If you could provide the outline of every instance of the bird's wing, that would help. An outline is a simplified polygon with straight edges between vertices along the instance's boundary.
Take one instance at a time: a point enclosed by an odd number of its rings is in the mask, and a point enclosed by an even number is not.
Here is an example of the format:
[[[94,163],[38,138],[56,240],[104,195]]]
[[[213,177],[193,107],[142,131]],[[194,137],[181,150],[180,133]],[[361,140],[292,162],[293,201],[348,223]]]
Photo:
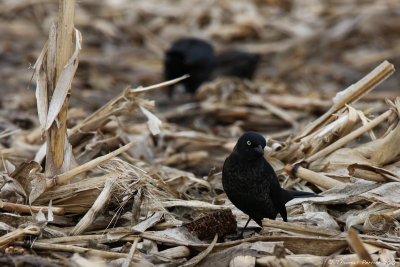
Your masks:
[[[270,184],[270,197],[274,206],[279,214],[281,215],[284,221],[287,221],[287,213],[286,209],[285,204],[286,203],[283,198],[282,189],[280,185],[277,177],[271,165],[267,162],[266,163],[264,168],[264,172],[269,175],[267,175],[266,179],[269,180]]]

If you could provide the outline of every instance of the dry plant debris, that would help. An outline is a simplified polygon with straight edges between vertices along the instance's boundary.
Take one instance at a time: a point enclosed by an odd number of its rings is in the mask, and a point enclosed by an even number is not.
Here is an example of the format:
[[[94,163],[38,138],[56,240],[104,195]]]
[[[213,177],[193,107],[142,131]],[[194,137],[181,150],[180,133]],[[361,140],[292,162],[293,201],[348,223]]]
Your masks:
[[[400,101],[395,71],[400,51],[398,32],[400,5],[398,1],[283,0],[191,1],[149,0],[127,1],[63,1],[22,0],[0,2],[0,155],[0,253],[1,266],[338,266],[378,266],[399,265],[400,171]],[[276,171],[284,188],[317,192],[321,198],[293,200],[287,204],[289,222],[265,219],[260,232],[252,222],[244,240],[232,240],[236,226],[243,227],[247,217],[231,204],[223,192],[221,182],[221,165],[241,134],[248,130],[258,131],[267,138],[266,157]],[[255,81],[221,77],[202,85],[194,99],[179,96],[168,100],[163,88],[186,77],[170,81],[162,81],[162,53],[174,40],[188,34],[211,40],[216,49],[239,48],[262,55]],[[35,90],[25,90],[31,82]]]

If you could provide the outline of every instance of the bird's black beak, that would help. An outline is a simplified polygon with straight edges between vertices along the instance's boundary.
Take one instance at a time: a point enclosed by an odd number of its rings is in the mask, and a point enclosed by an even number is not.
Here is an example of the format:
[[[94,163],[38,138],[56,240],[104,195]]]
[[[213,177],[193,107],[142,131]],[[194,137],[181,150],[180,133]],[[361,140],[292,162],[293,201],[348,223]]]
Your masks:
[[[259,154],[262,155],[264,155],[264,150],[262,146],[260,145],[258,145],[258,146],[253,149]]]

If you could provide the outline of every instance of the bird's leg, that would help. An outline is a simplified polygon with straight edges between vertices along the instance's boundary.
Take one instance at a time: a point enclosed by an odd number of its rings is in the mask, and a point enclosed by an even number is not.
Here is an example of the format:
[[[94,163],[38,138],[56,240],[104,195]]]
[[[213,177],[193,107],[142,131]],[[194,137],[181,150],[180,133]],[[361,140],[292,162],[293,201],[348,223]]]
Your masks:
[[[249,223],[251,219],[250,216],[246,223],[240,234],[234,238],[232,239],[235,240],[243,239],[243,234]]]

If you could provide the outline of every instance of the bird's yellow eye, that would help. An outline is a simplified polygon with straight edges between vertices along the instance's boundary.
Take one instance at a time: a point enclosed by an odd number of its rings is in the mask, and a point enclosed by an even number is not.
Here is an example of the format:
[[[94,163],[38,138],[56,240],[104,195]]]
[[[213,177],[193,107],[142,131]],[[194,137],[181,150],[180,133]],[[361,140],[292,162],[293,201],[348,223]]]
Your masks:
[[[248,146],[251,146],[251,141],[248,140],[247,143]]]

